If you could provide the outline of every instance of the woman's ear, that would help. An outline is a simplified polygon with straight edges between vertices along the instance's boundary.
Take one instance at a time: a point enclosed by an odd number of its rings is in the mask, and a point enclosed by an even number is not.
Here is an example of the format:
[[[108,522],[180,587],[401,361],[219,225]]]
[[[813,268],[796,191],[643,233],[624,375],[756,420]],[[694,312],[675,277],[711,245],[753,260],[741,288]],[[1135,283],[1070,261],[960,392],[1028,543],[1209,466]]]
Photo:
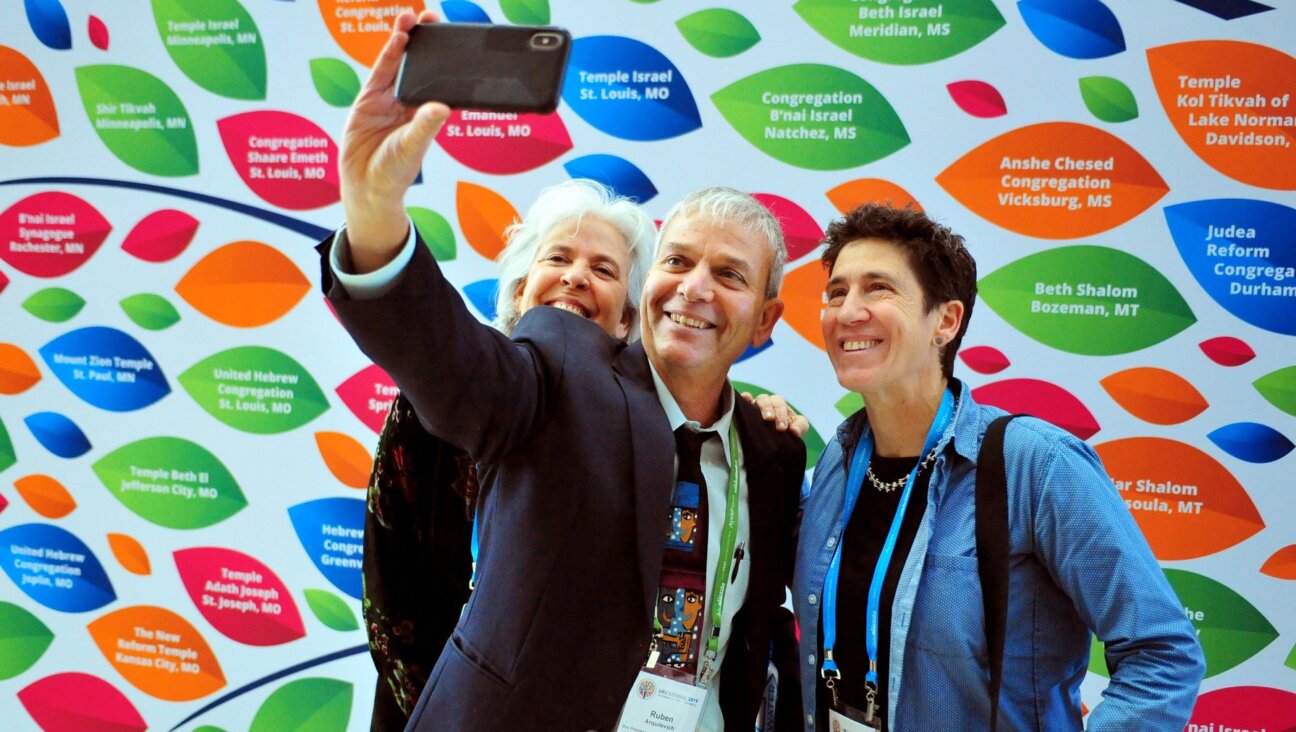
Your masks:
[[[936,331],[933,337],[933,343],[937,346],[943,346],[953,341],[959,331],[963,318],[965,310],[964,304],[960,301],[955,300],[943,303],[937,307],[937,316]]]

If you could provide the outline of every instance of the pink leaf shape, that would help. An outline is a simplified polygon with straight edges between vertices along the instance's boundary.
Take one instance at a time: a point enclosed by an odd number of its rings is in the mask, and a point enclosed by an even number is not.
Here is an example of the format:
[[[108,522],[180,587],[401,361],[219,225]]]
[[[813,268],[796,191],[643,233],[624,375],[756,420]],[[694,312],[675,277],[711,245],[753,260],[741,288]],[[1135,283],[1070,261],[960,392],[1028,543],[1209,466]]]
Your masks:
[[[1243,341],[1233,337],[1221,336],[1201,342],[1199,346],[1203,353],[1215,363],[1228,367],[1238,366],[1246,363],[1253,359],[1256,355],[1250,346]]]
[[[90,15],[88,19],[88,35],[93,45],[97,48],[104,51],[108,50],[109,44],[109,35],[107,27],[101,19],[94,15]]]
[[[388,411],[398,391],[389,375],[377,365],[372,365],[361,370],[337,387],[336,392],[343,402],[362,422],[376,433],[380,433]]]
[[[141,732],[149,727],[126,696],[106,681],[86,673],[68,672],[45,677],[31,684],[17,693],[19,700],[43,732],[82,732],[89,729],[98,732]]]
[[[947,89],[954,102],[965,112],[975,117],[984,118],[992,118],[1006,115],[1006,105],[1002,96],[996,88],[985,82],[974,80],[965,80],[948,84]]]
[[[752,196],[770,210],[782,227],[788,250],[787,262],[793,262],[818,247],[824,237],[824,233],[812,216],[797,204],[786,198],[774,194],[756,193]]]
[[[559,157],[573,147],[567,128],[557,112],[546,114],[519,114],[513,113],[494,115],[505,119],[464,119],[464,115],[481,116],[480,112],[466,112],[457,110],[452,113],[436,139],[443,149],[453,158],[467,167],[480,172],[495,174],[516,174],[539,167]]]
[[[315,123],[303,117],[283,111],[255,111],[238,114],[217,121],[218,129],[227,153],[238,174],[255,194],[270,204],[293,210],[315,209],[339,201],[338,147],[331,137]]]
[[[974,347],[961,349],[958,355],[971,370],[983,374],[996,374],[1011,365],[1009,359],[999,350],[990,346],[976,346]]]
[[[1049,422],[1071,433],[1083,441],[1100,431],[1100,426],[1090,411],[1071,393],[1052,383],[1034,379],[1008,379],[981,386],[972,390],[972,396],[980,404],[999,407],[1011,413],[1029,414]]]
[[[1233,686],[1200,694],[1190,719],[1189,729],[1214,730],[1265,730],[1290,732],[1296,719],[1296,694],[1282,689],[1257,686]]]
[[[122,245],[124,251],[142,260],[152,262],[164,262],[173,259],[185,250],[195,235],[199,224],[198,220],[186,213],[172,209],[162,209],[149,214],[139,221],[127,235]]]
[[[2,513],[9,504],[9,501],[5,498],[3,494],[0,494],[0,513]]]
[[[0,258],[25,274],[44,278],[58,277],[73,271],[86,262],[98,249],[112,229],[108,221],[89,202],[68,193],[52,191],[34,194],[17,202],[0,214],[0,240],[8,243],[0,249]]]
[[[2,293],[9,283],[9,280],[5,274],[0,270],[0,293]]]
[[[228,549],[204,547],[175,551],[174,558],[182,582],[198,610],[217,631],[238,642],[255,646],[267,646],[281,644],[303,637],[305,633],[300,614],[291,594],[279,577],[263,563],[247,554]]]

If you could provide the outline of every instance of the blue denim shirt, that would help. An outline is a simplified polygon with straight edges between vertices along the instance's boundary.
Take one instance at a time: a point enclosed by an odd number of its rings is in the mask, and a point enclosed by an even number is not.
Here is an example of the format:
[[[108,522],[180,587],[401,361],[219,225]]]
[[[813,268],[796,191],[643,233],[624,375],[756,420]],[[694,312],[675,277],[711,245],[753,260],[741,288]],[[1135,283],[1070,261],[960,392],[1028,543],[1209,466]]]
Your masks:
[[[1000,707],[1000,729],[1055,730],[1082,729],[1080,685],[1087,671],[1091,631],[1105,643],[1111,682],[1087,720],[1090,730],[1182,730],[1189,717],[1206,667],[1196,634],[1147,543],[1091,447],[1071,435],[1036,418],[1013,420],[1005,436],[1010,544],[1010,590]],[[965,386],[951,380],[959,402],[933,468],[926,510],[900,576],[892,611],[887,709],[890,730],[985,729],[989,725],[988,660],[975,544],[975,481],[977,456],[987,425],[1004,411],[975,404]],[[827,571],[840,536],[848,457],[865,416],[862,410],[843,423],[819,460],[803,509],[792,600],[800,623],[801,672],[807,729],[814,731],[819,661],[819,605]],[[869,510],[865,492],[855,510]]]

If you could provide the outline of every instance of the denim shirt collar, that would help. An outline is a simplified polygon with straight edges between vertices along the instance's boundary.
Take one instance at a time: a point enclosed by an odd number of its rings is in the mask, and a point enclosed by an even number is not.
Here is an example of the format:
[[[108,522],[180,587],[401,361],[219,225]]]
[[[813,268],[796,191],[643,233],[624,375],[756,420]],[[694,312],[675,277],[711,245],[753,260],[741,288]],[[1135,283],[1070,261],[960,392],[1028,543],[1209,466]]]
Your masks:
[[[950,442],[957,454],[975,464],[980,445],[982,431],[979,420],[975,417],[974,410],[966,407],[973,403],[969,388],[957,378],[951,378],[948,383],[956,398],[955,414],[941,439]],[[838,426],[836,436],[842,447],[845,469],[849,471],[849,463],[858,442],[871,428],[867,419],[865,407],[854,413]]]

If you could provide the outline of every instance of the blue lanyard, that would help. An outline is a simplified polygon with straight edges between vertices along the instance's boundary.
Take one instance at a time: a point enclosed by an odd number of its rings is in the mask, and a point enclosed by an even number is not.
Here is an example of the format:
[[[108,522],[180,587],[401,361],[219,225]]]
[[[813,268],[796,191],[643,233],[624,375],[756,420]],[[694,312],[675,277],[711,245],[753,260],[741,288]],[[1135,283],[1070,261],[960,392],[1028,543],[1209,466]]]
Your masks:
[[[821,674],[828,678],[840,678],[840,671],[833,654],[836,637],[836,616],[838,585],[845,530],[861,491],[865,473],[873,450],[873,437],[866,433],[861,438],[854,452],[846,486],[845,502],[841,523],[841,533],[828,573],[823,594],[823,620],[824,656]],[[866,621],[866,646],[869,659],[869,668],[865,679],[876,687],[878,677],[876,667],[879,633],[877,620],[882,587],[893,554],[917,472],[916,466],[908,475],[899,503],[873,573],[869,588]],[[952,416],[954,400],[950,391],[946,389],[939,409],[929,431],[919,458],[919,465],[944,433]]]

